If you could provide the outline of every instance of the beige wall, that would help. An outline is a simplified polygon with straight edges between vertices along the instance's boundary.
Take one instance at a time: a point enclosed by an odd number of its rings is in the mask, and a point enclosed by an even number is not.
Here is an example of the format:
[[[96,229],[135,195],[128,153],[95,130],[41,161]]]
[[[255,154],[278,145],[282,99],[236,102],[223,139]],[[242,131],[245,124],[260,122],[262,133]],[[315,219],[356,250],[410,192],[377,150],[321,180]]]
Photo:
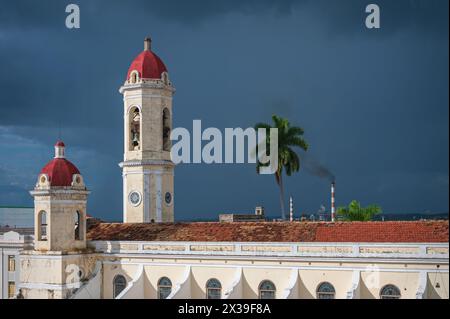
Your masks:
[[[366,267],[373,270],[373,264],[357,263],[349,263],[340,270],[340,264],[335,262],[317,262],[308,270],[309,263],[300,261],[281,264],[277,261],[261,260],[244,260],[216,259],[212,260],[206,257],[199,259],[191,259],[187,261],[173,259],[155,258],[128,258],[116,261],[113,265],[105,264],[104,281],[105,297],[111,296],[112,290],[112,281],[116,273],[123,273],[131,282],[140,264],[145,264],[145,284],[143,298],[156,298],[158,280],[165,275],[172,281],[174,290],[177,284],[183,282],[187,267],[191,267],[190,282],[190,298],[203,299],[206,295],[206,281],[214,277],[222,283],[222,294],[235,284],[240,270],[242,268],[241,284],[233,294],[234,298],[251,299],[258,298],[258,286],[264,280],[270,280],[276,285],[276,298],[294,298],[305,299],[316,298],[317,287],[323,282],[329,282],[334,286],[336,293],[336,298],[341,299],[347,298],[347,294],[352,288],[354,277],[354,269],[359,269],[360,273],[357,282],[360,291],[354,297],[368,299],[379,298],[380,289],[387,284],[392,284],[398,287],[402,294],[402,298],[414,299],[419,288],[419,280],[421,269],[413,269],[413,265],[409,271],[401,271],[400,264],[395,265],[380,263],[374,265],[378,267],[377,278],[378,286],[373,286],[373,273],[364,271]],[[429,289],[424,298],[443,298],[448,290],[448,266],[444,265],[438,278],[441,286],[439,294]],[[421,265],[425,269],[430,269],[435,265]],[[430,285],[435,285],[430,279],[434,276],[429,274]],[[116,267],[114,271],[110,271],[111,267]]]
[[[429,272],[427,275],[427,281],[426,294],[423,298],[434,299],[449,299],[449,274],[448,269],[441,269],[443,270]]]
[[[206,282],[213,277],[221,282],[223,298],[253,299],[258,298],[260,283],[264,280],[271,280],[276,287],[276,298],[298,298],[302,299],[315,298],[318,285],[327,281],[334,286],[337,298],[361,298],[368,299],[379,298],[381,288],[387,284],[394,285],[400,290],[402,298],[448,298],[449,285],[448,256],[442,253],[445,244],[408,245],[408,251],[417,246],[417,254],[410,254],[407,259],[398,254],[398,248],[391,244],[392,252],[383,247],[383,255],[375,248],[372,256],[359,257],[352,254],[358,250],[358,245],[353,244],[348,256],[342,255],[336,257],[334,249],[320,256],[315,253],[311,256],[293,254],[300,247],[310,246],[315,248],[320,244],[277,244],[253,243],[249,245],[244,243],[122,242],[90,242],[90,248],[97,251],[97,254],[63,255],[52,252],[24,252],[21,256],[21,280],[25,287],[24,295],[28,298],[63,298],[71,295],[70,287],[64,287],[71,272],[66,270],[68,266],[79,265],[85,271],[87,280],[92,272],[96,263],[101,262],[103,271],[100,290],[103,298],[113,298],[113,281],[116,275],[121,274],[127,279],[128,285],[124,298],[157,298],[158,279],[166,275],[172,282],[172,298],[195,298],[202,299],[206,297]],[[430,251],[435,251],[434,255],[430,255]],[[373,249],[380,245],[373,244]]]
[[[154,222],[170,222],[174,220],[174,178],[173,165],[170,160],[170,152],[163,149],[163,110],[168,109],[170,113],[170,127],[172,128],[173,113],[172,108],[172,97],[174,90],[171,86],[163,84],[162,80],[146,80],[145,82],[130,86],[126,85],[120,89],[124,96],[124,151],[123,178],[124,222],[129,223]],[[140,145],[140,150],[130,150],[129,144],[131,140],[130,126],[130,111],[136,108],[140,109],[141,122]],[[143,199],[139,205],[134,206],[129,202],[128,197],[131,191],[138,191]],[[172,201],[168,206],[164,199],[166,192],[171,193]],[[130,161],[134,161],[133,166],[129,166]]]
[[[224,290],[230,285],[233,280],[236,270],[232,268],[218,267],[213,267],[207,268],[199,266],[197,267],[193,266],[191,272],[192,270],[191,287],[191,295],[193,299],[206,299],[206,284],[208,280],[214,278],[218,280],[221,284],[222,288],[222,295]],[[207,271],[204,270],[207,269]]]
[[[139,265],[130,265],[122,267],[115,265],[104,265],[103,272],[103,278],[104,276],[103,285],[103,299],[113,299],[113,284],[114,278],[118,275],[123,275],[127,280],[127,282],[131,282],[138,272],[139,268]]]
[[[144,297],[150,299],[157,299],[157,293],[158,281],[163,277],[168,277],[171,281],[174,288],[178,284],[182,283],[186,269],[182,266],[168,266],[164,267],[156,266],[147,266],[143,269],[145,269],[145,279],[146,277],[145,293]]]
[[[85,188],[83,182],[78,185],[71,187],[50,187],[48,182],[42,182],[41,178],[47,179],[46,174],[41,174],[35,189],[31,193],[34,197],[34,206],[35,250],[44,251],[80,251],[86,249],[86,213],[87,197],[89,193]],[[40,216],[41,212],[46,212],[47,233],[46,240],[40,240],[41,230],[41,220]],[[76,215],[78,211],[80,215],[79,224],[81,236],[79,240],[75,240],[75,235]],[[82,180],[81,175],[73,175],[78,177]]]
[[[138,223],[155,221],[156,222],[173,222],[174,218],[174,179],[172,166],[156,165],[141,165],[143,166],[124,167],[123,171],[124,177],[124,198],[126,209],[125,222],[130,223]],[[136,206],[132,205],[129,201],[128,196],[132,191],[138,191],[142,197],[140,204]],[[170,192],[172,197],[172,202],[169,204],[166,203],[164,197],[166,192]]]
[[[300,270],[299,295],[300,299],[316,299],[316,292],[319,285],[324,282],[329,282],[334,286],[336,294],[336,299],[345,299],[348,291],[349,291],[352,285],[352,281],[353,271],[349,270],[335,271],[337,270],[327,270]]]
[[[94,269],[97,258],[90,254],[81,254],[67,255],[44,253],[32,251],[24,251],[20,257],[20,265],[21,269],[20,276],[20,287],[25,298],[36,299],[57,299],[69,297],[72,292],[71,285],[80,286],[84,280],[90,277]],[[81,271],[81,277],[79,277],[79,271]]]
[[[373,272],[361,272],[361,298],[366,299],[380,299],[380,289],[386,285],[394,285],[399,288],[402,298],[409,299],[414,299],[418,290],[419,284],[419,272],[397,272],[394,271],[390,272],[382,272],[379,276],[374,274]]]
[[[269,280],[273,282],[276,288],[276,297],[280,299],[284,290],[288,285],[289,279],[290,279],[291,269],[269,268],[262,267],[260,268],[244,268],[243,271],[244,280],[243,281],[243,298],[248,299],[254,299],[259,298],[259,293],[258,289],[260,284],[263,280]]]
[[[166,107],[170,112],[172,121],[173,117],[172,108],[172,93],[170,89],[164,88],[145,88],[139,87],[137,88],[128,88],[124,93],[124,126],[125,130],[124,151],[124,160],[146,159],[163,160],[161,159],[170,160],[170,152],[163,151],[162,136],[162,121],[163,111]],[[129,151],[128,143],[131,138],[129,134],[129,110],[136,106],[141,109],[141,151]]]

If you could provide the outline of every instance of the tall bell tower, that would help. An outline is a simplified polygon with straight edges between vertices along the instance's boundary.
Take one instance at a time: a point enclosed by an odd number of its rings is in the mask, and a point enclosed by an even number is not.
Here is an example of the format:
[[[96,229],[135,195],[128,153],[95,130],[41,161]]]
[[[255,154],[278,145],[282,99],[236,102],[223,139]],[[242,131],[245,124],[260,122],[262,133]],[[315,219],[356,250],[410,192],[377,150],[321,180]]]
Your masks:
[[[174,222],[174,164],[171,160],[170,155],[171,144],[170,137],[172,126],[172,100],[175,90],[170,81],[166,67],[162,61],[151,49],[151,39],[147,37],[144,41],[144,51],[135,58],[128,70],[126,81],[119,91],[123,94],[124,108],[124,160],[118,165],[122,168],[123,176],[123,207],[125,223],[162,222]]]

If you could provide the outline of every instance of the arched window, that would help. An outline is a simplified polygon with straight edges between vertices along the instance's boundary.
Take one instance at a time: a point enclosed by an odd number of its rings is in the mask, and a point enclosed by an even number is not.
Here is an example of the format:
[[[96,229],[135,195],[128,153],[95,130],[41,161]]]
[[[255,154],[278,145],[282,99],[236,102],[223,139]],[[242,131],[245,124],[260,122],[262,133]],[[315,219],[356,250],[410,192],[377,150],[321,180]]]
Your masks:
[[[121,275],[117,275],[114,277],[113,284],[113,295],[115,299],[125,288],[127,283],[125,277]]]
[[[74,213],[74,239],[77,240],[83,240],[82,231],[82,224],[81,213],[78,211]]]
[[[129,112],[128,117],[129,115],[129,150],[131,151],[136,150],[140,150],[141,142],[141,116],[140,111],[138,107],[132,107]]]
[[[135,70],[131,72],[129,81],[131,82],[129,83],[135,84],[138,80],[138,72]]]
[[[317,289],[317,299],[334,299],[335,297],[335,289],[333,285],[331,283],[327,282],[324,282],[320,284]]]
[[[170,135],[171,131],[171,125],[170,112],[168,108],[164,108],[163,113],[163,117],[162,121],[163,127],[163,150],[166,151],[170,151],[171,145]]]
[[[393,285],[390,285],[390,284],[383,287],[380,292],[380,298],[383,299],[400,299],[401,297],[400,289]]]
[[[158,284],[158,298],[161,299],[167,299],[167,297],[171,294],[172,288],[172,283],[169,278],[165,277],[163,277],[159,279]]]
[[[169,83],[168,73],[167,72],[163,72],[162,75],[162,79],[165,84],[169,84]]]
[[[220,282],[216,279],[209,279],[206,284],[206,298],[209,299],[221,299],[221,291],[222,287]]]
[[[259,298],[262,299],[275,299],[276,292],[276,288],[274,284],[270,281],[269,280],[265,280],[261,282],[259,286]]]
[[[38,240],[41,241],[47,241],[48,237],[48,231],[47,216],[47,212],[43,211],[40,211],[38,214]]]

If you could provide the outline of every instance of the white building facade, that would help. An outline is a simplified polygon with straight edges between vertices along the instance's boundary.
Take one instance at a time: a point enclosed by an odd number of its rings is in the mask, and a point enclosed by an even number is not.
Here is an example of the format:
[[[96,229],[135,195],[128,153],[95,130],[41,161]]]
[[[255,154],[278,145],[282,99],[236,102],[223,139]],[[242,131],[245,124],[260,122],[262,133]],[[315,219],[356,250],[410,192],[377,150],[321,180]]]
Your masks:
[[[448,298],[448,244],[390,244],[368,243],[364,244],[342,243],[337,244],[313,243],[250,243],[172,242],[120,242],[95,241],[90,243],[98,250],[104,252],[97,256],[101,262],[102,277],[83,286],[72,298],[94,297],[93,292],[99,293],[95,297],[100,298],[132,299],[137,298],[153,299],[157,298],[192,299],[217,298],[224,299],[313,299],[317,298],[358,299],[399,298],[413,299]],[[123,276],[127,285],[122,286],[120,281]],[[211,281],[215,281],[215,286],[210,286]],[[162,280],[166,285],[161,286]]]
[[[13,231],[0,234],[0,299],[7,299],[15,297],[17,295],[20,282],[20,252],[25,249],[32,249],[33,245],[33,236],[27,235],[22,235]]]

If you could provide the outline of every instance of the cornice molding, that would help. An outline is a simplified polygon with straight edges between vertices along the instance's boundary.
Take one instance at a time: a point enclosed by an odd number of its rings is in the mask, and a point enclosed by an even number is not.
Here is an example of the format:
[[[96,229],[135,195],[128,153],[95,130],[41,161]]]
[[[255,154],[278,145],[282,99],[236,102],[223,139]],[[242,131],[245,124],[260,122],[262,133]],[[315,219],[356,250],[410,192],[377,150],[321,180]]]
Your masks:
[[[149,80],[143,82],[135,84],[125,84],[119,88],[119,92],[122,94],[127,91],[132,91],[138,89],[157,89],[166,90],[174,94],[176,90],[174,86],[170,86],[159,80],[155,81]]]
[[[50,188],[48,189],[35,189],[29,192],[33,196],[42,196],[61,195],[88,195],[92,192],[86,189],[63,189],[59,188],[59,189]]]
[[[118,164],[120,168],[129,167],[152,166],[159,166],[174,167],[175,165],[172,161],[164,160],[131,160],[129,161],[125,161]]]

